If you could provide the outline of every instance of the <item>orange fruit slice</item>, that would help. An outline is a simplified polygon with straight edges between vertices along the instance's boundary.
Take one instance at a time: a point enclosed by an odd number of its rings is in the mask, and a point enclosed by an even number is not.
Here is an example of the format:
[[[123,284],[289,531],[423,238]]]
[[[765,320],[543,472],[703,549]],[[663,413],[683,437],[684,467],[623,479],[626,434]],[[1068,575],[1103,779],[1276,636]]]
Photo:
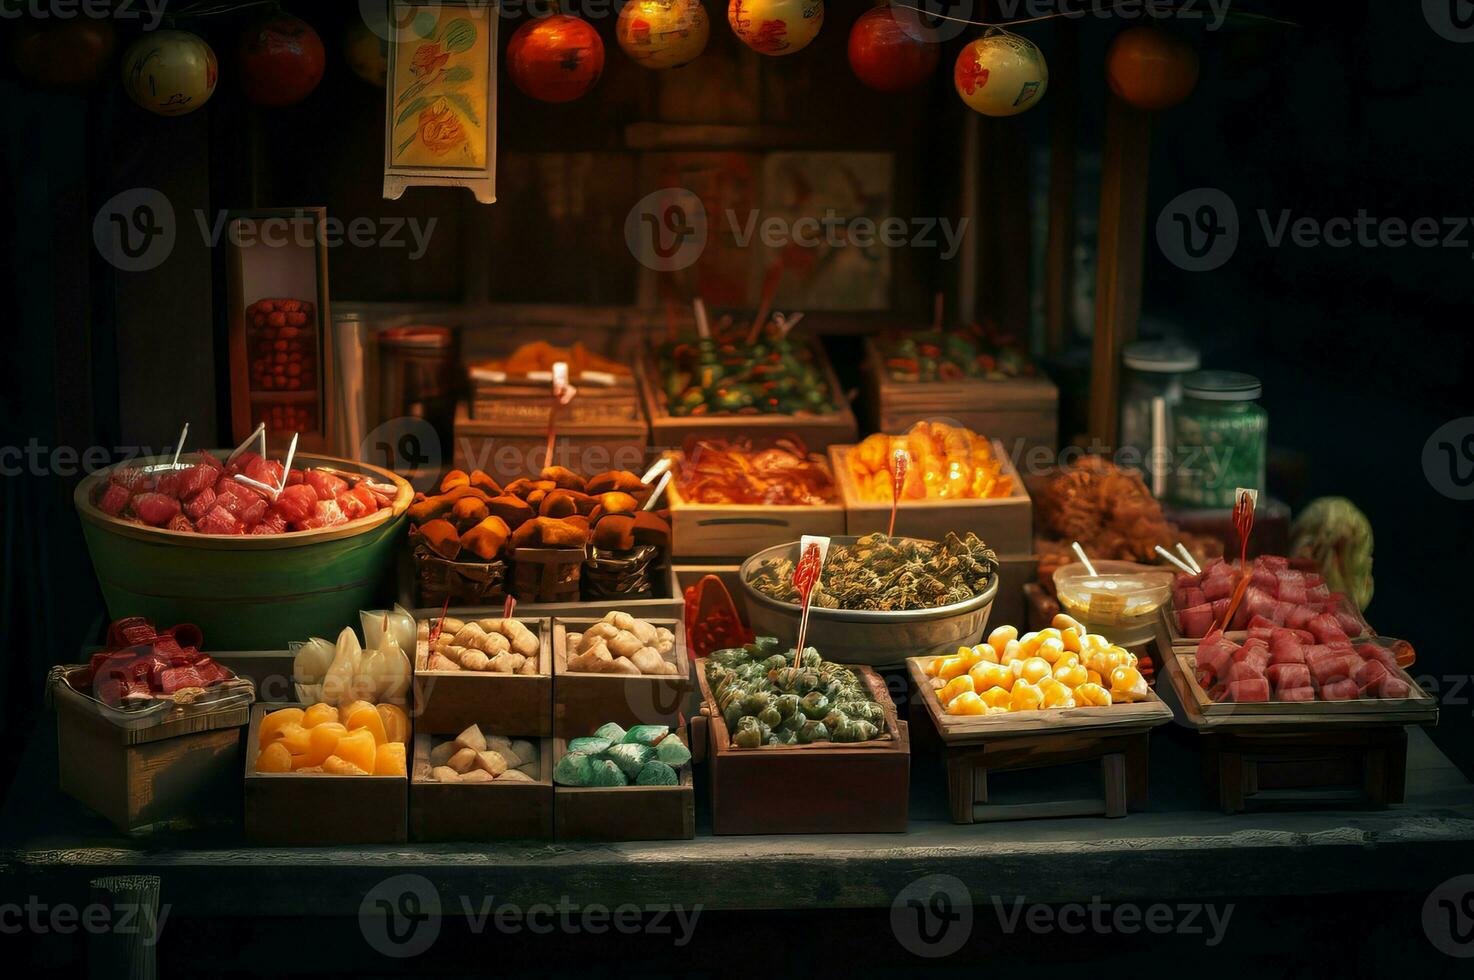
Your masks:
[[[285,746],[278,742],[272,742],[263,749],[258,756],[256,767],[256,773],[279,773],[292,771],[292,756]]]
[[[377,710],[381,717],[387,741],[392,742],[407,743],[411,730],[409,718],[403,708],[392,704],[378,704]]]
[[[332,753],[343,760],[356,766],[366,772],[374,770],[377,744],[371,731],[363,728],[351,731],[339,739]]]
[[[308,729],[327,722],[336,722],[340,719],[337,707],[324,703],[317,703],[306,709],[301,724]]]
[[[330,755],[322,763],[322,771],[327,774],[344,775],[367,775],[368,772],[355,764],[335,755]]]
[[[309,729],[309,740],[306,752],[293,757],[293,769],[314,766],[321,766],[327,757],[334,754],[338,742],[347,736],[347,729],[337,722],[324,722]]]
[[[301,725],[305,712],[301,708],[289,707],[270,712],[263,717],[258,734],[258,745],[263,747],[278,737],[281,730],[288,725]]]
[[[407,773],[406,746],[403,742],[389,741],[377,747],[373,774],[405,777]]]
[[[373,737],[375,744],[381,744],[388,741],[382,717],[374,706],[361,706],[347,716],[346,725],[350,733],[360,730],[368,730]]]

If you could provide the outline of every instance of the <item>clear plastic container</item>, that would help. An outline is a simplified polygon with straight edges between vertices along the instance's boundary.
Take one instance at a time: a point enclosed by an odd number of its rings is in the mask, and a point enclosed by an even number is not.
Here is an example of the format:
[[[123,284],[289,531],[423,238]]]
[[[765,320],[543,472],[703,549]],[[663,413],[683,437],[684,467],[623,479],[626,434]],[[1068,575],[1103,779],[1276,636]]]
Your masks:
[[[1062,612],[1075,618],[1091,632],[1102,635],[1116,645],[1129,646],[1150,641],[1154,636],[1158,611],[1170,598],[1173,572],[1156,567],[1125,561],[1099,560],[1093,562],[1097,575],[1091,575],[1085,565],[1077,562],[1062,566],[1054,572],[1053,579]]]
[[[1175,414],[1174,461],[1170,497],[1172,503],[1185,508],[1232,508],[1237,487],[1264,490],[1266,481],[1268,414],[1258,402],[1263,387],[1257,378],[1247,374],[1219,371],[1198,371],[1183,380],[1183,399]]]

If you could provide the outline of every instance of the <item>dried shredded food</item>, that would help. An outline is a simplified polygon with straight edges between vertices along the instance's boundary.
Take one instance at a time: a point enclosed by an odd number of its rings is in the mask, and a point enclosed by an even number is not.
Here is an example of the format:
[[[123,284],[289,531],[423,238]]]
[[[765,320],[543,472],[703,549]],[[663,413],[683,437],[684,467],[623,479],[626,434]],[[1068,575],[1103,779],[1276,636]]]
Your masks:
[[[995,553],[971,531],[962,539],[950,531],[941,543],[905,538],[892,539],[880,533],[863,536],[852,545],[832,545],[811,601],[815,607],[852,610],[891,611],[926,609],[966,601],[984,592],[999,565]],[[796,603],[800,600],[793,584],[794,560],[777,557],[760,563],[748,580],[756,590],[780,601]]]

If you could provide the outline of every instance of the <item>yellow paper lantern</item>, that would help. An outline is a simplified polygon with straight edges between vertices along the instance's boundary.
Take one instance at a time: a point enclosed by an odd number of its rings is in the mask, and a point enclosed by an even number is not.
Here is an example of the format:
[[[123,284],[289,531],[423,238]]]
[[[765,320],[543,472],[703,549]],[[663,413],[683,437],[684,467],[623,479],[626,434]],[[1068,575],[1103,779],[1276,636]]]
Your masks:
[[[965,46],[957,58],[954,71],[954,83],[959,95],[974,110],[987,116],[1000,117],[1016,115],[1030,108],[1043,98],[1048,86],[1048,67],[1038,47],[1023,37],[1001,32],[991,32]]]
[[[622,9],[616,27],[616,36],[621,48],[637,63],[649,69],[670,69],[690,63],[704,51],[709,39],[709,19],[700,0],[629,0]]]
[[[762,54],[772,56],[788,55],[801,50],[814,40],[822,28],[824,16],[823,0],[730,0],[728,11],[729,24],[736,35],[749,47]]]
[[[193,111],[206,103],[214,92],[218,79],[218,66],[215,53],[203,39],[189,32],[177,30],[161,30],[145,33],[126,50],[122,65],[123,86],[130,98],[145,109],[163,116],[179,116]]]

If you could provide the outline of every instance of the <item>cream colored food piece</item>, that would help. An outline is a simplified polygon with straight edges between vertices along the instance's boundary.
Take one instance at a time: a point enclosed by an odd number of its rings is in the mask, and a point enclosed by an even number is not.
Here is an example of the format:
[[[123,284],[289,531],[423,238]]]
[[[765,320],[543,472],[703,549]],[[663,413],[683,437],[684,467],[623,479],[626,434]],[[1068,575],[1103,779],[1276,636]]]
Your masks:
[[[480,650],[467,650],[460,659],[460,663],[463,669],[481,672],[488,670],[492,659]]]
[[[456,770],[447,766],[440,766],[434,768],[431,773],[432,778],[439,782],[455,782],[459,781],[460,775]]]
[[[532,782],[536,782],[536,777],[532,776],[522,771],[515,769],[508,769],[497,779],[502,780]]]
[[[430,766],[437,767],[446,765],[451,757],[462,748],[453,741],[445,741],[433,747],[429,755]]]
[[[467,772],[476,765],[478,754],[476,750],[468,748],[460,748],[448,761],[449,767],[460,773]]]
[[[508,769],[508,762],[500,752],[489,749],[478,754],[476,765],[478,769],[487,772],[493,777],[499,776]]]
[[[494,774],[478,768],[469,771],[461,775],[459,779],[460,782],[491,782],[496,778]]]
[[[454,740],[455,744],[463,748],[469,748],[476,752],[485,751],[488,747],[486,736],[481,731],[478,725],[473,724],[464,729]]]
[[[435,653],[430,656],[426,669],[433,671],[461,671],[460,665],[439,653]]]

